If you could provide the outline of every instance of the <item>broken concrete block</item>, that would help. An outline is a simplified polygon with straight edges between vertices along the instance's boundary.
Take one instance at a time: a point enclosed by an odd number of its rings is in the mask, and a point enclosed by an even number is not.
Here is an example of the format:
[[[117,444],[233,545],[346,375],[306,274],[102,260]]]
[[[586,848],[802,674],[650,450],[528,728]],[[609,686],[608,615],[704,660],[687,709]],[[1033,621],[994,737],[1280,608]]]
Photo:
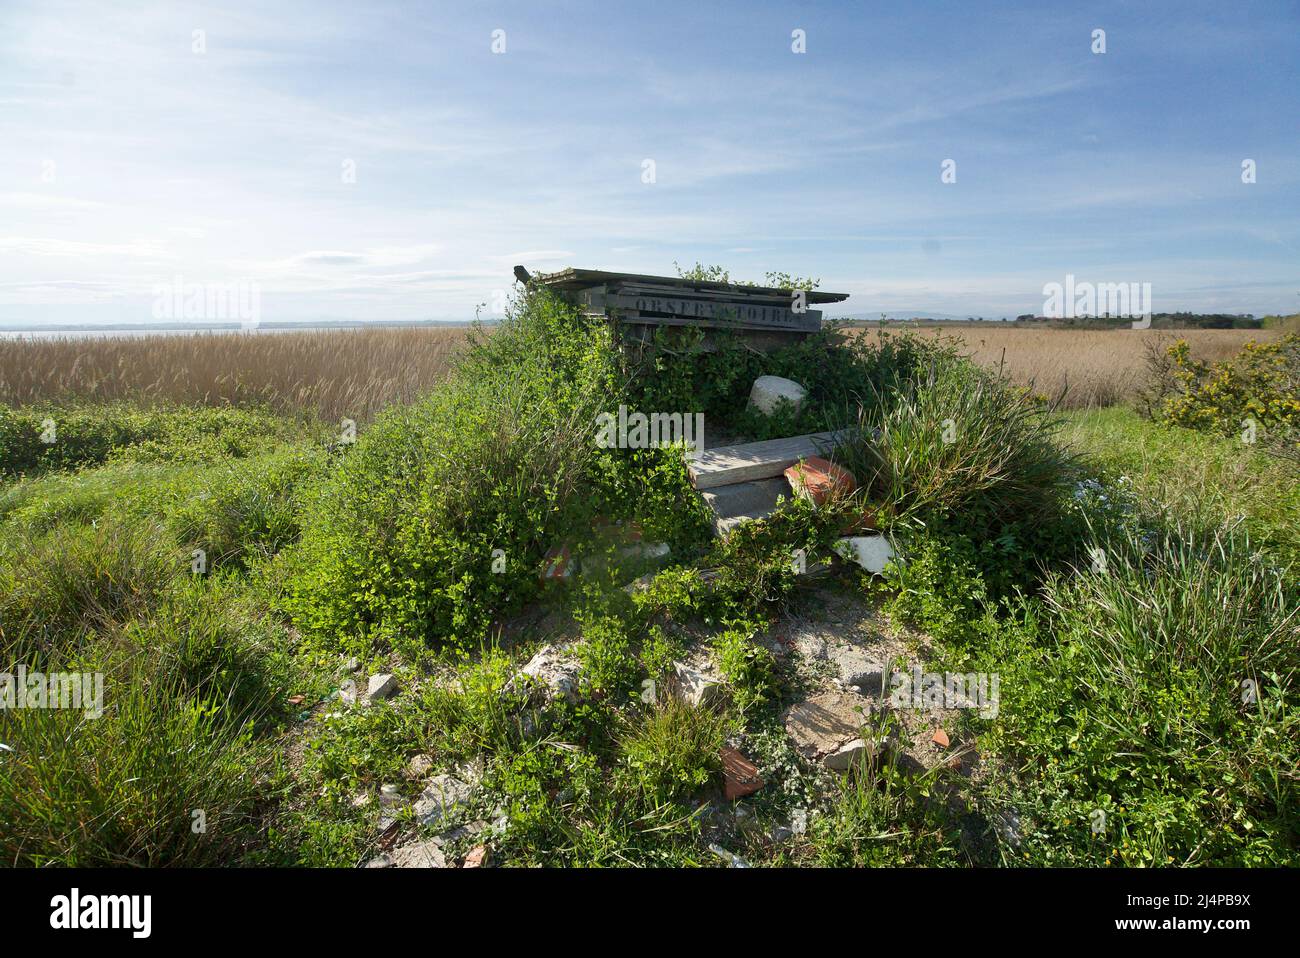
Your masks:
[[[696,708],[709,708],[721,704],[725,691],[720,680],[682,662],[674,664],[674,672],[672,685],[674,693],[689,705]]]
[[[870,573],[881,574],[888,563],[895,558],[896,554],[888,539],[882,535],[847,537],[839,539],[834,547],[836,552],[845,558],[856,563]]]
[[[853,492],[858,486],[856,478],[847,470],[821,457],[814,456],[804,459],[785,470],[784,474],[795,495],[808,499],[818,505],[822,505],[836,498]]]
[[[413,811],[422,825],[433,825],[445,818],[470,798],[472,787],[449,774],[441,774],[430,779],[416,802]]]
[[[800,408],[807,393],[801,385],[785,378],[774,376],[760,376],[753,384],[748,405],[767,415],[773,414],[783,401],[791,404],[796,412]]]
[[[885,671],[883,665],[872,665],[863,670],[850,673],[844,680],[844,684],[855,689],[864,695],[879,696],[883,693],[885,682]]]
[[[830,770],[842,772],[847,771],[856,764],[863,762],[869,751],[867,743],[859,737],[845,744],[823,758],[823,764]]]
[[[738,750],[730,746],[725,746],[721,751],[721,757],[725,782],[724,793],[728,800],[734,800],[752,794],[762,788],[765,783],[759,775],[758,768]]]
[[[838,691],[827,691],[793,705],[786,711],[784,719],[786,730],[796,748],[808,758],[817,758],[837,751],[842,745],[859,737],[864,721],[863,717],[864,707],[862,699],[855,695]]]
[[[657,573],[651,572],[643,575],[635,579],[627,585],[623,587],[623,591],[631,595],[639,594],[648,590],[652,585]]]
[[[573,569],[572,557],[567,544],[549,549],[544,560],[543,569],[539,577],[541,581],[556,581],[568,579],[572,575]]]
[[[358,694],[356,684],[353,680],[349,679],[340,683],[337,693],[338,699],[344,704],[352,704],[356,703]]]
[[[440,840],[432,840],[412,843],[398,847],[387,856],[393,868],[444,868],[448,866]]]
[[[392,674],[378,674],[369,678],[367,697],[370,702],[385,700],[395,694],[398,688],[398,682]]]
[[[562,698],[576,702],[579,685],[579,664],[574,660],[565,656],[554,646],[546,645],[535,654],[523,668],[510,679],[505,688],[510,691],[520,691],[531,686],[544,688],[547,698],[553,701]]]
[[[622,548],[619,552],[620,558],[638,561],[647,561],[660,559],[668,556],[672,550],[667,543],[651,543],[637,542],[636,544]]]
[[[411,758],[408,762],[405,772],[406,777],[410,779],[419,779],[425,777],[432,769],[433,761],[430,756],[423,754],[417,754]]]

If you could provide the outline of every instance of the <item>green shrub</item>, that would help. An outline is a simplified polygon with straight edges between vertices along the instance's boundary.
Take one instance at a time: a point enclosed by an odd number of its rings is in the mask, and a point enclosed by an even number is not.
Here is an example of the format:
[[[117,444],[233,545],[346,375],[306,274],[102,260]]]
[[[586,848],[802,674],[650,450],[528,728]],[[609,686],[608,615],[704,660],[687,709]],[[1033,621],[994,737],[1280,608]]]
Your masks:
[[[906,560],[892,563],[886,567],[885,580],[891,593],[886,605],[888,613],[897,620],[922,629],[939,641],[960,649],[968,649],[978,645],[991,605],[976,546],[966,537],[927,535],[910,538],[906,546]]]
[[[1148,392],[1161,398],[1153,413],[1166,423],[1197,429],[1211,430],[1243,440],[1292,463],[1300,463],[1300,335],[1291,333],[1272,343],[1248,342],[1240,354],[1221,363],[1209,364],[1191,359],[1189,345],[1181,339],[1167,349],[1168,360],[1149,362],[1151,377],[1157,381],[1148,386]]]
[[[651,348],[631,347],[629,351],[637,359],[629,365],[629,408],[650,411],[703,412],[711,434],[731,432],[760,440],[843,426],[855,418],[858,405],[893,395],[899,384],[911,378],[928,364],[956,354],[952,344],[909,335],[882,335],[875,343],[829,323],[819,332],[788,346],[764,353],[756,351],[739,336],[718,331],[707,337],[698,329],[659,328]],[[783,376],[804,386],[808,394],[798,413],[780,411],[770,416],[746,408],[754,380],[763,375]]]
[[[771,651],[753,642],[753,633],[747,629],[731,628],[723,631],[712,640],[719,667],[730,689],[732,700],[741,715],[773,699],[776,689],[775,662]]]
[[[302,547],[292,559],[296,577],[288,605],[296,622],[310,633],[337,643],[340,637],[386,634],[464,647],[489,634],[493,616],[536,594],[539,565],[548,548],[589,526],[597,504],[587,496],[596,452],[595,419],[616,394],[617,362],[608,326],[583,320],[573,308],[538,290],[516,303],[506,324],[471,348],[446,386],[411,407],[389,411],[361,436],[334,473],[307,504]],[[493,572],[494,559],[504,559],[504,572]]]
[[[1074,472],[1072,457],[1052,440],[1058,423],[1040,401],[964,359],[940,358],[899,388],[896,394],[863,406],[853,439],[836,449],[836,458],[860,480],[866,504],[880,507],[893,522],[906,525],[941,525],[975,537],[997,536],[1010,524],[1033,526],[1056,520]]]
[[[1139,534],[1106,543],[1104,562],[1051,580],[1045,617],[1022,611],[1018,623],[998,631],[986,662],[1002,675],[999,720],[987,743],[1022,769],[1006,800],[1032,821],[1027,836],[1005,849],[1008,857],[1041,864],[1250,865],[1294,863],[1300,803],[1292,770],[1300,759],[1294,689],[1300,634],[1295,586],[1257,561],[1250,544],[1232,528],[1208,536],[1177,529],[1148,538]]]

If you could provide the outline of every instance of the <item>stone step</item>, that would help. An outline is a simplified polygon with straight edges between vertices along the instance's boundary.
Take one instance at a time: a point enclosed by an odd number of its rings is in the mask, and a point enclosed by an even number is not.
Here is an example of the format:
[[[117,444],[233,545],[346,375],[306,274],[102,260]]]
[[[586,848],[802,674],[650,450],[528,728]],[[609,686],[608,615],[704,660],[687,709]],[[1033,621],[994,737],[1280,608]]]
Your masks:
[[[702,490],[699,495],[719,519],[774,507],[779,497],[792,498],[792,491],[784,476],[768,479],[737,483]]]
[[[823,455],[841,439],[849,436],[852,432],[846,430],[839,432],[824,432],[774,440],[715,448],[706,450],[688,464],[689,475],[696,489],[701,490],[781,476],[786,469],[805,458]]]
[[[739,525],[765,518],[774,512],[775,508],[767,508],[725,517],[715,517],[713,524],[715,536],[722,538]]]

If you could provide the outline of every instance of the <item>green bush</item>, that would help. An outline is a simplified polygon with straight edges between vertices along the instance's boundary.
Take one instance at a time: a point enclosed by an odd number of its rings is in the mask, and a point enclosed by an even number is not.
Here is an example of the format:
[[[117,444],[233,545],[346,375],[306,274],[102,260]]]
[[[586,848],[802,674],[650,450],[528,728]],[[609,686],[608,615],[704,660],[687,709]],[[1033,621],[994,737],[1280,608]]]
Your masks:
[[[464,647],[489,634],[493,616],[535,595],[540,562],[549,547],[589,527],[598,504],[588,496],[596,457],[595,418],[617,394],[617,358],[608,326],[587,321],[549,294],[536,290],[517,302],[504,326],[472,346],[446,386],[411,407],[391,410],[366,431],[306,506],[302,546],[292,558],[295,575],[288,606],[298,625],[328,641],[385,634]],[[493,572],[494,559],[504,559],[504,571]]]
[[[1005,849],[1008,859],[1043,864],[1199,865],[1294,865],[1300,803],[1293,771],[1300,757],[1294,681],[1300,659],[1295,585],[1257,561],[1250,543],[1230,528],[1209,536],[1177,529],[1151,537],[1138,534],[1107,542],[1104,562],[1055,577],[1048,587],[1046,616],[1028,608],[995,634],[986,667],[1002,674],[999,720],[986,742],[1021,770],[1004,798],[1033,822],[1021,839]]]
[[[976,537],[997,536],[1008,524],[1037,525],[1056,519],[1074,473],[1072,457],[1052,440],[1058,424],[1048,409],[1027,393],[962,359],[943,357],[900,386],[895,394],[863,406],[854,438],[836,450],[836,459],[858,478],[867,505],[878,506],[897,524],[942,525]]]
[[[755,351],[742,337],[724,332],[706,336],[697,329],[659,328],[651,348],[632,347],[629,353],[638,358],[628,366],[630,410],[703,413],[711,433],[730,432],[760,440],[844,426],[854,420],[859,405],[892,396],[899,385],[933,362],[956,355],[952,344],[910,335],[882,335],[875,343],[829,323],[819,332],[793,344],[770,352]],[[788,410],[768,416],[746,408],[754,380],[763,375],[783,376],[804,386],[808,394],[797,415]]]

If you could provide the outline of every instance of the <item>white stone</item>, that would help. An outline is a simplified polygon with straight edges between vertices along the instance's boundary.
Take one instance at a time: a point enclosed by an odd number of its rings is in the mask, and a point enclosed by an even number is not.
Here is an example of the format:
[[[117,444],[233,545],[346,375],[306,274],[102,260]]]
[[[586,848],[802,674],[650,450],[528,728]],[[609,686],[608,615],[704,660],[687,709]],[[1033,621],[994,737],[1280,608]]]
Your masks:
[[[852,740],[833,752],[825,756],[823,760],[825,767],[834,771],[847,771],[855,764],[861,761],[863,757],[867,752],[868,747],[865,741],[861,738]]]
[[[408,844],[394,849],[389,856],[391,867],[402,868],[443,868],[448,867],[440,839]]]
[[[447,816],[457,807],[465,803],[470,797],[472,790],[471,786],[448,774],[442,774],[430,779],[414,807],[414,813],[422,825],[433,825]]]
[[[547,691],[548,697],[552,699],[564,698],[576,702],[579,684],[579,663],[566,657],[553,645],[545,645],[530,660],[506,685],[508,691],[519,691],[540,683]]]
[[[395,677],[390,674],[377,674],[369,678],[367,698],[371,701],[379,701],[390,697],[397,691],[398,683]]]
[[[719,680],[680,661],[674,665],[674,676],[673,687],[677,696],[694,708],[711,707],[719,703],[724,693],[723,688]]]
[[[749,405],[767,415],[773,414],[783,399],[793,405],[796,412],[806,396],[806,390],[799,384],[787,379],[775,376],[761,376],[754,382],[749,399]]]
[[[882,535],[847,537],[838,540],[834,548],[836,552],[846,559],[855,562],[867,571],[876,574],[881,574],[889,561],[895,558],[896,553],[886,537]]]

